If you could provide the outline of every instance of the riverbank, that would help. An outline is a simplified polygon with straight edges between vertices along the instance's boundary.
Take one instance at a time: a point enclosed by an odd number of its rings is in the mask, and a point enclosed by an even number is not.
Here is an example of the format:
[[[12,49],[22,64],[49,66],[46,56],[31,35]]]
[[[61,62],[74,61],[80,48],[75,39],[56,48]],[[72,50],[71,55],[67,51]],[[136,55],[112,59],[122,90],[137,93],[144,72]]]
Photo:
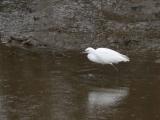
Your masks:
[[[91,1],[77,0],[79,1],[67,0],[60,1],[52,0],[48,0],[44,1],[38,0],[11,0],[7,1],[3,0],[5,1],[0,2],[1,9],[0,10],[0,37],[1,42],[9,46],[16,46],[28,48],[43,48],[67,50],[76,50],[83,49],[89,46],[96,47],[106,47],[129,50],[160,50],[160,2],[153,0],[147,0],[145,1],[141,0],[137,1],[113,0],[104,0],[100,1],[96,0]]]

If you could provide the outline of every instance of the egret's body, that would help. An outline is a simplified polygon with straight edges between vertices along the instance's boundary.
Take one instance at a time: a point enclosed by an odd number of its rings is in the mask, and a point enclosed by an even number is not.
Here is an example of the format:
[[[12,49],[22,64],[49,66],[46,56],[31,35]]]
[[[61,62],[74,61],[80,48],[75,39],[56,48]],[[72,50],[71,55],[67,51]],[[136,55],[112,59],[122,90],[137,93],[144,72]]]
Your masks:
[[[116,63],[123,62],[128,62],[129,60],[129,58],[125,55],[119,53],[111,49],[105,48],[99,48],[95,49],[90,47],[86,49],[85,48],[85,53],[89,53],[88,54],[87,56],[90,61],[97,63],[104,64],[108,64],[112,65]]]

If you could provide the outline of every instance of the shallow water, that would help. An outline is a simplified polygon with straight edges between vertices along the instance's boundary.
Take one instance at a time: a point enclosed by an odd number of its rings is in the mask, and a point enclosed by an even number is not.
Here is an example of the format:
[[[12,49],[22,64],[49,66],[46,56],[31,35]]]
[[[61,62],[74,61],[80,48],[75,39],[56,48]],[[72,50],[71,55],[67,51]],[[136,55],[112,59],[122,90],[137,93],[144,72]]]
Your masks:
[[[158,52],[148,53],[130,53],[128,54],[132,61],[128,63],[123,63],[116,65],[119,70],[118,73],[115,69],[108,65],[104,66],[93,64],[86,59],[84,55],[78,52],[67,52],[63,54],[48,52],[39,53],[13,48],[8,48],[0,45],[0,119],[7,120],[152,120],[160,120],[160,97],[159,93],[160,89],[160,65],[159,60],[160,56]]]

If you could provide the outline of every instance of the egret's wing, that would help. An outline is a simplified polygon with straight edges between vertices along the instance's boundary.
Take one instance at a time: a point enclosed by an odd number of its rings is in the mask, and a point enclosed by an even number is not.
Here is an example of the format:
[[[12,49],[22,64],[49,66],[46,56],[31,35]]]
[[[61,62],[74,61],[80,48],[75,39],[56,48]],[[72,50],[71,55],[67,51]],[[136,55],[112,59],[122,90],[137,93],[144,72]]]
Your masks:
[[[129,57],[120,53],[115,51],[111,49],[105,48],[103,49],[106,49],[107,53],[111,53],[113,55],[117,55],[115,56],[119,57],[117,56],[122,57],[128,61],[129,61]]]
[[[96,48],[96,53],[99,58],[100,59],[104,61],[106,63],[117,63],[122,61],[126,61],[124,62],[129,61],[129,58],[128,57],[117,52],[113,50],[106,48],[98,48],[97,50]]]

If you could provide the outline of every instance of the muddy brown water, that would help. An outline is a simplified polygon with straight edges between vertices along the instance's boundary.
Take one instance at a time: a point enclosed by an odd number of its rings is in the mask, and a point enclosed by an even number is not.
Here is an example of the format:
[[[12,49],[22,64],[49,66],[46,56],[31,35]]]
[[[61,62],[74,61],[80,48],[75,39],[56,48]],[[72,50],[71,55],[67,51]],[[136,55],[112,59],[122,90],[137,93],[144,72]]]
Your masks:
[[[40,53],[32,52],[15,48],[8,48],[0,45],[0,120],[152,120],[160,120],[160,73],[159,52],[132,53],[127,53],[131,59],[131,62],[127,63],[121,63],[117,65],[119,72],[110,66],[103,66],[91,63],[79,52],[65,52],[64,54],[44,53]]]

